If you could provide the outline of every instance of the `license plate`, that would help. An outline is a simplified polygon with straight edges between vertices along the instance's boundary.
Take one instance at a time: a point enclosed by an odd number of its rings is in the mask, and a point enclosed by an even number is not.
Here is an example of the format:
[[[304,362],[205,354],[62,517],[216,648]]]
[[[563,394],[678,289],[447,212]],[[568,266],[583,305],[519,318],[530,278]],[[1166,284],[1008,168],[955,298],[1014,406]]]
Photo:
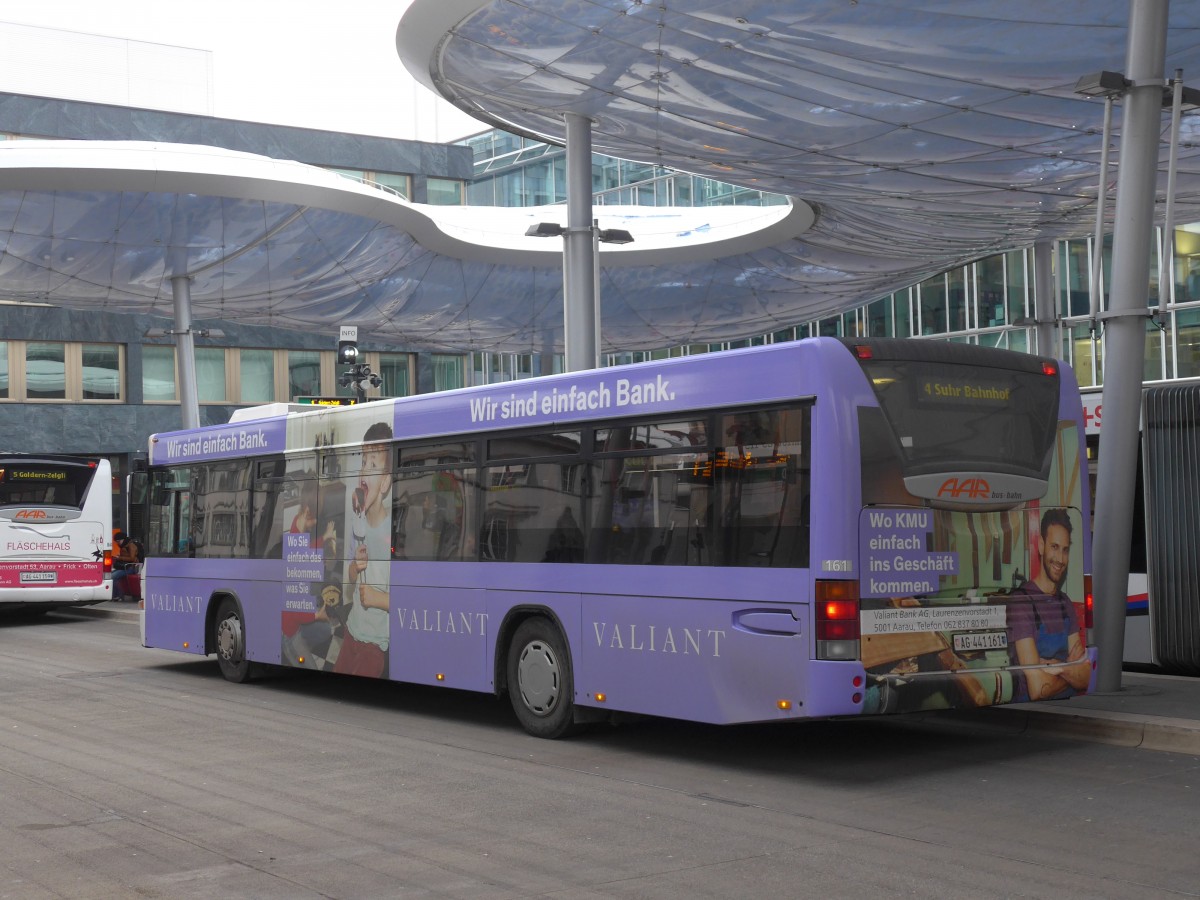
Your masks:
[[[20,583],[25,584],[39,584],[48,583],[52,584],[57,582],[57,572],[51,571],[42,571],[38,572],[20,572]]]
[[[979,632],[977,633],[962,633],[953,635],[953,647],[956,652],[966,652],[999,649],[1006,649],[1008,645],[1007,634],[1003,632]]]

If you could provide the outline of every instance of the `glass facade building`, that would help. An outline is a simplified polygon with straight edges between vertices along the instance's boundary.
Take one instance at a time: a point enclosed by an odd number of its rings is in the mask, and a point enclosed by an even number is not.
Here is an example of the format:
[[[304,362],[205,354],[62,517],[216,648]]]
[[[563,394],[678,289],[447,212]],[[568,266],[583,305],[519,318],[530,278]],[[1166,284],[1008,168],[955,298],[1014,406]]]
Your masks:
[[[1051,244],[1056,302],[1055,347],[1037,348],[1033,280],[1036,249],[1031,247],[990,256],[871,301],[839,315],[806,322],[773,333],[719,343],[666,347],[652,351],[606,353],[603,363],[610,365],[706,352],[819,335],[924,338],[970,342],[1028,352],[1047,352],[1071,363],[1082,387],[1103,384],[1103,331],[1090,332],[1092,238],[1083,238]],[[1163,317],[1146,318],[1145,382],[1200,376],[1200,225],[1175,228],[1173,277],[1163,277],[1164,261],[1160,231],[1156,233],[1148,279],[1150,308],[1165,301]],[[565,149],[501,131],[489,131],[460,141],[473,150],[475,175],[465,192],[468,205],[525,206],[565,203]],[[786,198],[644,164],[592,154],[593,204],[666,206],[771,205],[786,203]],[[493,383],[562,370],[561,354],[548,361],[529,354],[475,353],[472,357],[472,383]],[[1103,285],[1110,273],[1112,239],[1106,236],[1102,250]],[[1106,295],[1098,308],[1107,308]]]

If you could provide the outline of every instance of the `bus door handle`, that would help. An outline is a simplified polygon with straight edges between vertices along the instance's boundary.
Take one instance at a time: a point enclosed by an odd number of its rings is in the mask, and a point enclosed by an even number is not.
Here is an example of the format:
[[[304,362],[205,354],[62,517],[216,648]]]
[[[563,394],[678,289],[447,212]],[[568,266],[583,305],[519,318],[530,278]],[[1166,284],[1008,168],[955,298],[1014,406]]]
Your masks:
[[[739,610],[733,614],[733,626],[742,631],[755,634],[786,636],[793,636],[801,634],[801,623],[790,609],[770,609],[756,608]]]

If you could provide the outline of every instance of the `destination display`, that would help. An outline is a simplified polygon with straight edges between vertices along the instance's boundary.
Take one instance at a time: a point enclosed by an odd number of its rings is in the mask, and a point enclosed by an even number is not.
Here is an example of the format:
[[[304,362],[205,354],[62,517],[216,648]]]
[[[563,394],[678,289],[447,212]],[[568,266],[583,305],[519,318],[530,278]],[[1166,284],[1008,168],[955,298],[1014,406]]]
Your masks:
[[[303,405],[326,406],[345,406],[356,405],[358,402],[357,398],[350,397],[298,396],[296,402]]]
[[[1013,388],[1011,384],[993,380],[987,380],[970,377],[923,376],[918,379],[918,401],[922,404],[939,404],[1004,406],[1010,402]]]
[[[68,478],[68,473],[63,469],[33,468],[0,468],[0,481],[6,481],[11,483],[22,482],[65,482]]]

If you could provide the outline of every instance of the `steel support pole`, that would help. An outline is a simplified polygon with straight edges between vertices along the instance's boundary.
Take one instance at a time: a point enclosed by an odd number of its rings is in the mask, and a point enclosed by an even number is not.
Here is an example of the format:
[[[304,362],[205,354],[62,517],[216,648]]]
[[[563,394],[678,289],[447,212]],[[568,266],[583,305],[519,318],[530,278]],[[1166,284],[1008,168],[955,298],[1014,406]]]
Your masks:
[[[194,336],[192,332],[190,302],[190,276],[172,276],[171,282],[174,305],[177,360],[179,375],[179,394],[183,428],[188,429],[200,427],[195,360]]]
[[[1114,221],[1112,276],[1108,314],[1104,318],[1104,426],[1101,433],[1094,525],[1093,566],[1095,597],[1095,640],[1099,655],[1097,690],[1104,692],[1120,691],[1128,582],[1145,343],[1145,326],[1149,297],[1148,273],[1158,167],[1169,0],[1130,0],[1126,77],[1132,85],[1125,94]]]
[[[1175,214],[1174,210],[1183,84],[1183,74],[1181,69],[1176,69],[1172,85],[1172,109],[1164,223],[1162,229],[1161,276],[1159,280],[1159,310],[1160,322],[1165,322],[1171,306],[1175,304]]]
[[[1056,346],[1055,334],[1058,317],[1056,308],[1053,271],[1053,264],[1056,244],[1052,242],[1040,242],[1035,245],[1033,286],[1037,341],[1037,353],[1042,356],[1057,358],[1061,356],[1061,342]]]
[[[1112,96],[1105,96],[1104,119],[1102,133],[1103,142],[1100,160],[1100,176],[1098,180],[1097,206],[1092,248],[1090,289],[1089,293],[1090,325],[1093,359],[1096,355],[1097,317],[1103,304],[1103,242],[1105,217],[1107,209],[1107,193],[1109,174],[1109,145],[1111,140],[1112,116],[1114,101]]]
[[[565,367],[568,372],[594,368],[598,366],[598,344],[596,278],[596,257],[593,238],[591,161],[591,122],[587,117],[568,112],[564,116],[566,127],[567,230],[564,236],[564,307]]]

